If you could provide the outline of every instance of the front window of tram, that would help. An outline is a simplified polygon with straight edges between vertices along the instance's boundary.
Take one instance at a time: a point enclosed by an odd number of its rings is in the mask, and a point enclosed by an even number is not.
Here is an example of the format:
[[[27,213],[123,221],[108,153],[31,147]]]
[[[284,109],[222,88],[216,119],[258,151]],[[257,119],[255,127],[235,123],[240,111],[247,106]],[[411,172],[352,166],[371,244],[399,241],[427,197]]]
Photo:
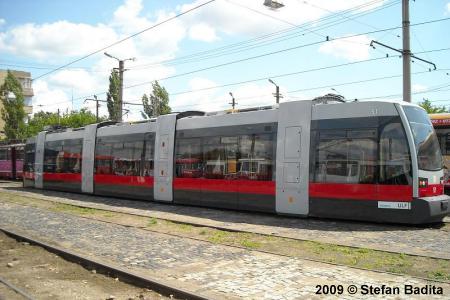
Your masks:
[[[417,152],[418,162],[418,167],[420,170],[433,171],[437,171],[443,169],[443,160],[438,140],[430,120],[428,116],[424,110],[420,108],[411,106],[404,106],[403,108],[408,119],[412,131]]]

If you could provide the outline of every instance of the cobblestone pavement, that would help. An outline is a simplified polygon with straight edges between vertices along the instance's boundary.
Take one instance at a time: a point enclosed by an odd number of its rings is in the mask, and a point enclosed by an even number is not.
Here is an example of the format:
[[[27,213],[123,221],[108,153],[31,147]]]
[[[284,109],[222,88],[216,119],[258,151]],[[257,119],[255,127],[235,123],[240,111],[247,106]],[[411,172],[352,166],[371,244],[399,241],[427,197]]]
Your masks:
[[[134,214],[206,226],[264,234],[303,240],[309,240],[347,246],[360,247],[393,252],[441,258],[450,259],[450,251],[443,251],[443,249],[450,249],[450,232],[431,227],[418,227],[332,220],[315,219],[311,218],[306,219],[265,214],[251,213],[186,206],[163,204],[152,202],[138,201],[61,192],[24,189],[15,184],[0,184],[0,192],[10,192],[57,202]]]
[[[382,295],[379,299],[411,299],[410,295],[403,295],[403,285],[409,284],[419,288],[430,284],[443,288],[444,296],[426,296],[421,299],[444,298],[449,296],[450,284],[431,282],[406,276],[401,276],[321,263],[225,246],[141,230],[133,228],[96,221],[62,213],[57,213],[36,208],[9,203],[0,203],[0,226],[12,230],[17,230],[75,252],[95,257],[118,265],[152,278],[157,278],[199,294],[215,299],[312,299],[319,298],[315,293],[317,284],[341,284],[346,289],[352,284],[359,288],[365,284],[376,286],[402,287],[401,295],[390,296]],[[368,297],[359,293],[351,295],[345,290],[340,299],[364,299]]]

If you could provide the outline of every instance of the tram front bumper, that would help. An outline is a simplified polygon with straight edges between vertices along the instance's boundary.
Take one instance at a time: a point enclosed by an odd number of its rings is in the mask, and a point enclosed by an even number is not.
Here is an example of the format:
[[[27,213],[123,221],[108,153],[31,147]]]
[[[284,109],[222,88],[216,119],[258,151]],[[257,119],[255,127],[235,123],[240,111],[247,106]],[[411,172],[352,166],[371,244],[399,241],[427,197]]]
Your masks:
[[[450,196],[446,195],[440,195],[438,196],[426,197],[414,199],[412,204],[414,211],[414,223],[422,223],[441,222],[443,218],[450,214]]]

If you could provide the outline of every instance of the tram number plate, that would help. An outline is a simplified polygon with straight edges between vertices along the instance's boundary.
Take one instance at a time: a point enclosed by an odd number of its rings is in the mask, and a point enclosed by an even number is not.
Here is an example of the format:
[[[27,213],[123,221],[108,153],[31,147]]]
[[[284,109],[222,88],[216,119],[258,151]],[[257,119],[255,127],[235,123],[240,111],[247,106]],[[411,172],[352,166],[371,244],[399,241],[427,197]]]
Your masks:
[[[378,208],[387,209],[411,209],[411,203],[409,202],[394,202],[378,201]]]

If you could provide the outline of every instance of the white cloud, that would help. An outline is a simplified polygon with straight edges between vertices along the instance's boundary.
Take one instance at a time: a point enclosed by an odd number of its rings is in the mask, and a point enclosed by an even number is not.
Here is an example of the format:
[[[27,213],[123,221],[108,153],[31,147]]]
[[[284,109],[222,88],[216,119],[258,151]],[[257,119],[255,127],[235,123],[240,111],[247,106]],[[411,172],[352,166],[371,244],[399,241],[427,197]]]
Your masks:
[[[307,21],[313,21],[332,12],[346,9],[367,2],[367,0],[317,0],[313,4],[327,8],[330,12],[296,0],[283,0],[286,7],[277,11],[272,11],[264,7],[261,0],[253,0],[245,1],[229,0],[214,2],[160,26],[155,30],[150,30],[107,50],[113,55],[120,58],[138,57],[136,62],[127,61],[126,66],[130,71],[125,72],[124,87],[169,76],[175,73],[175,68],[158,64],[145,68],[133,67],[176,57],[180,42],[187,38],[208,42],[216,41],[223,35],[235,35],[232,37],[253,36],[288,28],[293,26],[275,19],[281,19],[293,24],[301,24]],[[204,2],[203,0],[194,0],[189,4],[180,5],[173,9],[160,10],[148,15],[143,15],[143,5],[148,3],[141,0],[125,0],[123,4],[116,9],[108,24],[92,24],[74,23],[64,20],[51,23],[37,24],[31,23],[19,25],[0,33],[0,53],[6,53],[58,64],[84,55],[165,20]],[[72,69],[60,71],[34,82],[35,103],[46,106],[54,112],[59,106],[51,104],[63,102],[60,108],[71,107],[69,96],[73,87],[74,99],[106,91],[108,87],[108,77],[111,69],[117,66],[117,61],[98,54],[88,62],[93,66],[89,69]],[[187,106],[194,103],[203,103],[196,109],[209,110],[221,110],[229,107],[230,97],[227,90],[220,89],[180,95],[171,99],[171,106],[184,105],[186,109],[196,108]],[[274,102],[272,94],[274,89],[272,84],[247,84],[232,90],[239,104],[249,106],[270,104]],[[125,101],[139,102],[143,92],[147,93],[151,90],[150,83],[139,87],[124,90]],[[213,81],[203,78],[195,78],[190,81],[190,88],[195,89],[215,85]],[[364,55],[364,51],[352,49],[338,49],[338,53],[347,53],[349,57]],[[137,107],[133,107],[133,112],[129,118],[140,118]],[[95,110],[94,103],[86,103],[90,109]],[[81,101],[76,101],[75,108],[79,108]],[[101,111],[105,114],[106,110],[103,104]],[[359,45],[352,43],[354,49]],[[377,5],[383,5],[381,0]]]
[[[56,112],[59,108],[61,112],[72,109],[71,105],[71,101],[67,95],[63,91],[59,89],[50,89],[46,81],[40,80],[35,81],[37,82],[33,82],[33,88],[35,95],[33,98],[33,111],[37,112],[42,110],[52,112]]]
[[[6,22],[6,20],[2,18],[0,18],[0,26],[4,25]]]
[[[174,111],[197,110],[207,111],[211,111],[218,110],[219,105],[212,100],[216,95],[216,90],[214,89],[205,90],[191,93],[181,94],[171,98],[170,105]],[[189,81],[189,90],[198,90],[202,89],[213,88],[217,86],[215,82],[209,79],[196,77]]]
[[[369,49],[370,49],[369,45],[371,40],[367,35],[362,35],[360,36],[356,36],[334,40],[327,42],[323,44],[319,48],[319,52],[332,55],[336,57],[343,58],[350,61],[355,61],[367,59],[370,57]]]
[[[186,35],[185,25],[178,18],[159,26],[157,30],[149,30],[133,38],[133,42],[140,52],[150,56],[162,57],[161,59],[173,57],[178,48],[179,43]],[[156,12],[154,16],[154,20],[141,16],[143,7],[142,0],[126,0],[124,4],[119,7],[114,13],[114,17],[111,24],[117,31],[123,37],[134,34],[159,23],[175,15],[175,12],[168,12],[161,10]]]
[[[111,43],[117,39],[115,32],[110,28],[102,24],[94,26],[86,24],[77,24],[66,21],[58,21],[54,23],[47,23],[40,25],[29,23],[15,27],[8,31],[0,34],[0,51],[11,53],[17,55],[46,60],[58,58],[84,55],[103,46]]]
[[[271,10],[263,6],[261,0],[250,0],[246,1],[230,0],[224,1],[216,1],[188,14],[183,16],[184,22],[191,26],[198,23],[206,24],[217,31],[229,35],[249,35],[251,36],[274,32],[280,29],[289,28],[293,26],[316,20],[331,13],[344,10],[367,3],[367,0],[337,0],[333,1],[325,0],[316,0],[310,4],[306,1],[290,0],[284,0],[285,7],[278,10]],[[179,11],[185,11],[194,7],[204,2],[203,0],[196,0],[189,4],[185,4],[180,7]],[[368,10],[383,5],[384,1],[380,1],[363,7],[359,11]]]
[[[207,42],[212,42],[218,40],[218,38],[216,35],[215,29],[212,27],[204,23],[200,23],[192,26],[189,30],[189,37],[194,40],[197,40]]]
[[[81,93],[87,93],[93,91],[97,85],[97,79],[91,74],[87,71],[82,69],[70,69],[66,70],[59,71],[49,76],[48,82],[52,84],[55,87],[66,89],[73,89]]]
[[[450,1],[448,4],[447,2],[446,9],[446,13],[449,14],[450,12]]]
[[[428,90],[428,87],[424,85],[420,84],[412,84],[411,88],[412,92],[422,92]]]

